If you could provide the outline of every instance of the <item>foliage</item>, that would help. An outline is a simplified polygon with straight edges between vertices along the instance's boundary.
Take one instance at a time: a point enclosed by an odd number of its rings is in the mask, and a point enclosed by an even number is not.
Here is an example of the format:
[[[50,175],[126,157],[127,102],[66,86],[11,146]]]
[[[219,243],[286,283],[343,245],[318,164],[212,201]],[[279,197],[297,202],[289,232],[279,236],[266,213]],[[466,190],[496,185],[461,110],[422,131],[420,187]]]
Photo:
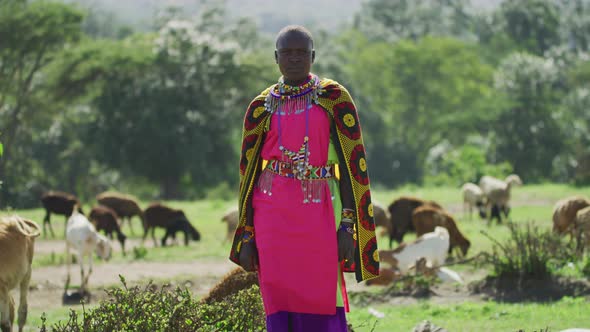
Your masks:
[[[488,175],[503,178],[512,173],[512,166],[506,161],[496,164],[491,163],[487,158],[488,152],[484,146],[472,144],[468,144],[455,148],[451,146],[446,140],[431,149],[425,165],[426,173],[427,171],[425,182],[429,184],[438,185],[450,185],[459,186],[467,182],[478,183],[479,179],[484,175]]]
[[[54,59],[57,53],[66,46],[76,42],[81,36],[80,26],[82,19],[82,13],[64,4],[51,2],[31,2],[10,0],[0,2],[0,71],[0,131],[4,147],[3,157],[0,161],[0,175],[7,185],[0,192],[0,203],[14,201],[17,195],[25,189],[32,169],[36,169],[36,162],[31,157],[30,144],[37,128],[58,111],[48,100],[45,87],[46,79],[42,72]]]
[[[570,48],[575,50],[590,51],[590,1],[586,0],[573,0],[571,1],[565,1],[561,3],[562,8],[561,21],[561,29],[562,39],[567,40]]]
[[[492,251],[485,256],[485,261],[492,265],[494,275],[499,278],[516,278],[519,280],[536,279],[540,279],[551,276],[556,268],[562,266],[568,262],[575,260],[576,255],[574,246],[570,244],[566,244],[560,236],[549,231],[550,230],[541,231],[538,227],[531,223],[524,225],[520,225],[513,223],[508,223],[508,227],[510,232],[510,238],[502,243],[501,243],[483,231],[481,232],[495,244]]]
[[[522,53],[514,53],[502,61],[495,75],[495,87],[507,100],[508,104],[502,105],[501,112],[493,124],[493,129],[496,135],[496,140],[498,159],[503,160],[510,160],[514,167],[515,172],[538,179],[551,174],[553,157],[559,154],[564,145],[563,135],[553,114],[557,106],[558,92],[555,88],[558,76],[558,72],[553,62],[539,57]]]
[[[250,288],[229,296],[222,301],[211,304],[202,303],[192,297],[189,290],[177,288],[171,291],[163,287],[159,289],[151,283],[143,287],[138,286],[128,287],[121,276],[123,287],[106,290],[109,298],[101,302],[98,307],[90,310],[84,310],[81,316],[78,312],[71,310],[68,322],[58,322],[48,326],[47,322],[43,321],[40,331],[83,331],[87,332],[98,331],[263,331],[265,326],[265,317],[258,287],[254,286]]]
[[[238,63],[238,45],[232,36],[242,26],[223,24],[223,15],[214,9],[203,13],[194,21],[172,20],[165,24],[154,38],[130,38],[120,42],[107,41],[100,45],[93,43],[72,51],[63,63],[58,86],[73,97],[86,95],[97,84],[99,88],[92,101],[95,119],[88,127],[88,134],[101,140],[86,139],[101,162],[126,174],[135,174],[151,179],[160,185],[162,197],[184,197],[180,185],[182,180],[202,196],[206,187],[214,185],[223,178],[235,184],[237,176],[227,178],[237,160],[232,144],[232,132],[238,131],[240,127],[234,112],[248,91],[237,89],[254,68]]]
[[[357,15],[357,28],[371,36],[376,36],[380,39],[390,41],[396,41],[404,39],[418,40],[426,35],[468,37],[470,30],[470,16],[467,9],[468,1],[462,0],[449,0],[445,1],[429,0],[372,0],[364,3],[360,11]]]
[[[368,152],[372,173],[383,179],[389,174],[395,174],[396,178],[386,183],[392,184],[407,181],[420,181],[421,174],[417,174],[417,178],[409,177],[407,171],[421,169],[428,149],[444,138],[456,143],[463,141],[468,135],[484,128],[484,122],[495,113],[490,109],[493,105],[487,102],[492,96],[491,86],[492,72],[490,68],[479,60],[477,53],[471,46],[461,41],[449,38],[424,38],[417,42],[401,41],[393,45],[385,43],[369,43],[360,36],[353,52],[349,53],[348,64],[345,68],[349,80],[354,81],[356,97],[360,109],[374,114],[364,116],[373,118],[372,129],[366,133],[368,142],[377,142],[375,147],[368,143]],[[382,153],[383,150],[392,150],[398,153]],[[410,165],[401,163],[406,160],[413,161]],[[401,160],[406,155],[413,157]],[[408,151],[405,155],[398,151]],[[380,54],[379,58],[373,55]]]
[[[533,54],[541,55],[554,45],[560,44],[560,8],[555,0],[524,0],[520,1],[503,1],[500,6],[496,15],[496,19],[494,23],[498,30],[503,32],[508,36],[522,49]]]

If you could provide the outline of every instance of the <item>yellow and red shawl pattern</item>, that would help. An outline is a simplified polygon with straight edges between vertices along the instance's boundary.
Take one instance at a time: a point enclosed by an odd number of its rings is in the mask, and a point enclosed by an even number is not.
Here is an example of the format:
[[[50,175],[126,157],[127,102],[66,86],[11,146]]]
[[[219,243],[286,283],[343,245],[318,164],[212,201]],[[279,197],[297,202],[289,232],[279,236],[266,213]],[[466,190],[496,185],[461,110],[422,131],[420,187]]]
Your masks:
[[[355,225],[356,233],[355,239],[356,243],[355,262],[350,268],[344,269],[345,272],[355,272],[357,281],[362,281],[377,277],[379,273],[379,261],[370,190],[370,183],[367,168],[366,158],[358,115],[353,101],[347,90],[334,80],[322,79],[320,83],[321,94],[318,99],[319,105],[329,114],[338,138],[333,142],[339,155],[340,167],[347,167],[355,203],[357,220]],[[244,121],[242,145],[240,158],[239,221],[235,234],[230,255],[230,260],[239,265],[239,250],[247,215],[246,211],[251,208],[252,193],[256,179],[261,171],[261,160],[260,155],[265,131],[269,128],[271,116],[265,108],[265,99],[269,92],[270,88],[264,91],[252,101],[247,110]]]

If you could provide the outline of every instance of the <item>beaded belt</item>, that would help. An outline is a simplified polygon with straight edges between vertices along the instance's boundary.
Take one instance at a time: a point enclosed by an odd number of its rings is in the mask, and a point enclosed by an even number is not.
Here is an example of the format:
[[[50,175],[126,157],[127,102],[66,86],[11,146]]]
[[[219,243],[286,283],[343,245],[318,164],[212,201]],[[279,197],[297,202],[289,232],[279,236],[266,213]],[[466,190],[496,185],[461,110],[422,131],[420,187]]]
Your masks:
[[[297,171],[294,164],[290,162],[285,162],[277,160],[269,160],[266,166],[266,169],[274,173],[284,177],[293,178],[297,178]],[[306,170],[304,175],[304,179],[310,180],[319,179],[327,179],[331,178],[335,176],[335,164],[331,164],[317,167],[312,166]]]

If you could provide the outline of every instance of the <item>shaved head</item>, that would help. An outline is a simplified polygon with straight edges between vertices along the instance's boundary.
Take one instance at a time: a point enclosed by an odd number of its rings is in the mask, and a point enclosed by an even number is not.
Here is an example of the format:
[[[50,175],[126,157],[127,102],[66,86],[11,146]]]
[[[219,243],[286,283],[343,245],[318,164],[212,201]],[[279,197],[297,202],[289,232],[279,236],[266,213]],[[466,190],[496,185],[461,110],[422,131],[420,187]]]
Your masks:
[[[310,41],[311,49],[313,49],[313,38],[310,32],[305,27],[298,25],[290,25],[281,29],[277,35],[276,39],[276,43],[275,45],[278,50],[279,44],[285,37],[289,36],[294,35],[305,38]]]

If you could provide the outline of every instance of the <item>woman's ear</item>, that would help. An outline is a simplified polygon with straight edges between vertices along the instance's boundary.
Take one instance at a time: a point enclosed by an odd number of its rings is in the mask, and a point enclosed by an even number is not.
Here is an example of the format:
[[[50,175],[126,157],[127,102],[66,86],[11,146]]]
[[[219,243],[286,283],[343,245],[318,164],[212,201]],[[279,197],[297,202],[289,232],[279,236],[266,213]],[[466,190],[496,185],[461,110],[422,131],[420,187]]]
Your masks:
[[[278,65],[278,53],[276,49],[274,52],[275,61]]]
[[[312,50],[311,55],[311,62],[314,63],[315,59],[315,50]]]

